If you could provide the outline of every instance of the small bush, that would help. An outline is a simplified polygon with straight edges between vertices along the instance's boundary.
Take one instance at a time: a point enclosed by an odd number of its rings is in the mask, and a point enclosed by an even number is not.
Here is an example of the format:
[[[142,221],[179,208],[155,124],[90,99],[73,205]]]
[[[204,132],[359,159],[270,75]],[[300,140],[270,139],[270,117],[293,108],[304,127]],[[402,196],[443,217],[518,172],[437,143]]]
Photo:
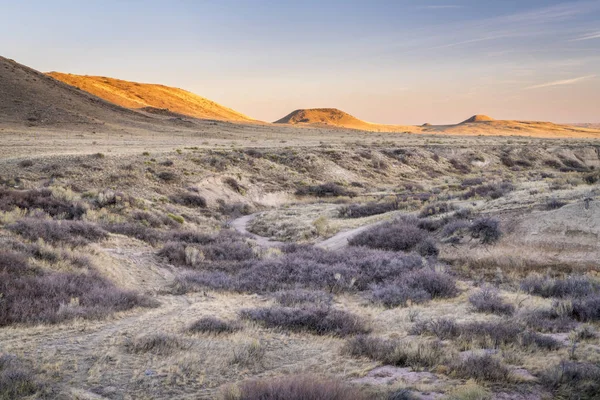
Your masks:
[[[449,162],[452,166],[455,169],[461,173],[466,174],[470,173],[471,172],[471,168],[466,164],[456,159],[450,159]]]
[[[252,213],[252,208],[249,204],[239,202],[233,203],[226,203],[223,199],[217,200],[219,213],[231,217],[238,217],[244,215],[248,215]]]
[[[229,361],[230,364],[240,365],[245,367],[249,367],[258,364],[262,364],[266,353],[265,348],[259,341],[255,340],[248,343],[244,343],[238,346],[233,350],[233,354]]]
[[[201,333],[220,334],[233,333],[242,329],[242,326],[238,323],[226,321],[213,317],[203,317],[192,324],[188,327],[187,331],[191,333]]]
[[[362,218],[374,215],[377,215],[397,210],[400,205],[396,202],[372,202],[365,204],[354,204],[346,206],[341,207],[338,211],[339,217],[344,218]]]
[[[125,350],[130,353],[150,353],[160,355],[169,355],[178,350],[185,349],[188,347],[176,336],[164,334],[153,334],[149,335],[141,336],[131,339],[125,341]]]
[[[181,193],[179,194],[170,196],[170,200],[175,203],[189,207],[193,207],[204,208],[208,205],[205,198],[199,195],[191,193]]]
[[[108,236],[107,232],[95,225],[87,222],[77,221],[66,221],[44,220],[30,218],[26,218],[8,226],[8,229],[32,241],[36,241],[40,238],[49,243],[58,244],[62,243],[74,246],[85,245],[92,242],[97,242],[107,238]]]
[[[426,302],[431,299],[431,295],[423,289],[416,289],[400,284],[390,284],[386,285],[375,286],[372,290],[369,298],[373,303],[382,305],[387,308],[394,308],[400,306],[407,306],[411,304],[418,304]]]
[[[589,363],[583,363],[566,361],[562,361],[557,365],[550,368],[543,372],[540,379],[543,385],[553,391],[556,398],[579,399],[597,399],[600,392],[600,366]]]
[[[536,331],[553,333],[562,332],[571,332],[576,326],[576,322],[567,315],[559,315],[555,309],[551,308],[539,309],[526,312],[520,314],[519,319],[529,328]]]
[[[514,313],[515,309],[513,305],[505,303],[498,293],[498,292],[490,288],[485,288],[477,293],[469,297],[469,302],[476,312],[481,312],[505,315],[511,315]]]
[[[566,202],[555,198],[551,198],[546,201],[544,208],[547,210],[555,210],[561,208],[567,204],[569,204]]]
[[[438,202],[436,203],[430,204],[426,206],[420,211],[419,216],[421,218],[447,213],[455,209],[453,205],[449,203],[445,202]]]
[[[389,340],[366,335],[357,335],[347,341],[342,351],[346,354],[356,357],[366,357],[383,363],[387,365],[402,367],[411,367],[415,370],[421,368],[430,368],[442,363],[446,360],[447,355],[440,342],[417,343],[411,342],[404,342],[397,340],[389,339]]]
[[[31,160],[23,160],[19,162],[19,166],[23,168],[28,168],[34,165],[34,162]]]
[[[492,199],[497,199],[502,197],[514,190],[514,185],[509,182],[504,182],[500,183],[495,183],[472,187],[460,196],[464,199],[470,199],[476,197],[488,197]]]
[[[360,233],[349,240],[350,246],[365,246],[370,248],[395,251],[420,251],[422,256],[435,256],[438,252],[437,248],[431,240],[428,232],[418,227],[418,221],[413,218],[401,218],[390,222],[386,222],[366,230]]]
[[[451,339],[458,340],[464,348],[498,348],[510,344],[516,344],[524,347],[528,347],[534,345],[540,348],[548,350],[554,350],[560,348],[561,344],[553,338],[525,330],[520,324],[509,321],[487,322],[472,322],[461,324],[457,324],[454,320],[443,318],[427,321],[418,321],[410,330],[410,334],[429,334],[434,335],[441,340],[446,340]]]
[[[587,277],[581,276],[571,276],[564,279],[555,279],[536,275],[532,275],[521,281],[521,289],[526,292],[532,294],[547,298],[551,297],[562,298],[572,297],[579,298],[588,296],[600,292],[600,283]]]
[[[478,239],[483,244],[492,244],[496,243],[500,239],[502,235],[502,231],[500,229],[500,224],[497,219],[485,217],[482,217],[477,219],[473,222],[469,228],[471,235],[474,239]]]
[[[29,211],[41,210],[53,217],[67,219],[80,219],[86,212],[86,208],[82,203],[69,201],[59,198],[53,196],[52,191],[48,189],[19,191],[19,190],[0,189],[0,211],[11,211],[17,208]]]
[[[262,324],[266,327],[275,327],[282,328],[293,331],[307,331],[319,335],[345,336],[362,333],[368,333],[370,330],[366,322],[359,317],[347,312],[330,308],[311,306],[300,308],[277,307],[250,309],[242,310],[240,314],[242,318],[256,321]]]
[[[329,182],[323,184],[311,186],[305,186],[299,187],[296,191],[296,195],[301,196],[311,195],[318,197],[335,197],[346,196],[353,197],[357,194],[353,191],[349,190],[338,184]]]
[[[479,177],[475,177],[473,178],[468,178],[464,179],[461,183],[461,187],[464,188],[466,188],[483,184],[484,180],[483,178]]]
[[[406,389],[399,389],[388,394],[387,398],[385,399],[390,400],[417,400],[418,398],[417,396],[413,395],[413,394],[410,390]]]
[[[479,381],[498,382],[498,383],[511,381],[512,375],[510,369],[497,359],[490,355],[486,354],[481,356],[472,355],[464,360],[454,363],[451,367],[452,374],[463,379],[472,379]]]
[[[2,296],[0,302],[0,327],[18,323],[34,324],[39,323],[57,323],[75,318],[95,319],[102,318],[113,312],[128,310],[137,306],[152,307],[157,305],[156,301],[133,292],[119,289],[103,278],[93,273],[83,274],[61,273],[41,273],[25,265],[21,265],[24,269],[17,274],[6,268],[0,269],[0,292]]]
[[[16,357],[0,353],[0,400],[11,400],[24,398],[28,398],[39,392],[42,388],[31,370],[23,366]]]
[[[154,246],[163,241],[165,236],[164,233],[159,230],[135,223],[118,223],[114,224],[106,224],[102,227],[107,231],[115,234],[119,234],[135,238],[148,243]]]
[[[358,389],[351,387],[339,380],[327,379],[321,377],[311,376],[301,376],[296,375],[292,376],[273,379],[249,381],[241,384],[237,389],[227,391],[224,395],[224,400],[309,400],[367,400],[369,397],[361,393]]]
[[[161,180],[165,182],[170,183],[177,181],[179,179],[177,174],[173,172],[167,171],[162,171],[157,174],[157,177]]]
[[[294,289],[292,290],[286,290],[275,293],[274,297],[279,304],[285,307],[290,307],[307,304],[316,305],[331,305],[333,298],[332,294],[320,291],[301,289]]]
[[[239,183],[236,179],[231,177],[227,177],[222,181],[227,185],[233,190],[241,194],[245,193],[246,189],[246,188]]]
[[[573,301],[572,310],[572,315],[576,320],[584,322],[600,321],[600,295],[596,294],[598,295],[591,296]]]

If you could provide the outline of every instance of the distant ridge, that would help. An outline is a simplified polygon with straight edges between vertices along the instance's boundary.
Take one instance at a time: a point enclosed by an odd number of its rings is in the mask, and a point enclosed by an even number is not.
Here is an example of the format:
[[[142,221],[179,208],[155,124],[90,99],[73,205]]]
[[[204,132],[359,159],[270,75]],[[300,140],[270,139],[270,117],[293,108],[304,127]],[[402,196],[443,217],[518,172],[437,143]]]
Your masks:
[[[243,114],[212,101],[184,90],[163,85],[132,82],[118,79],[96,76],[85,76],[55,72],[50,72],[48,75],[67,84],[78,88],[120,106],[161,115],[174,114],[188,116],[200,119],[205,119],[238,122],[250,122],[255,120]]]
[[[311,109],[299,109],[274,122],[276,124],[302,125],[327,127],[330,128],[340,128],[353,129],[378,132],[398,132],[415,131],[416,127],[393,125],[375,124],[363,121],[345,112],[335,108],[315,108]]]
[[[485,122],[489,122],[494,121],[496,120],[486,115],[475,115],[462,122],[461,124],[472,123]]]

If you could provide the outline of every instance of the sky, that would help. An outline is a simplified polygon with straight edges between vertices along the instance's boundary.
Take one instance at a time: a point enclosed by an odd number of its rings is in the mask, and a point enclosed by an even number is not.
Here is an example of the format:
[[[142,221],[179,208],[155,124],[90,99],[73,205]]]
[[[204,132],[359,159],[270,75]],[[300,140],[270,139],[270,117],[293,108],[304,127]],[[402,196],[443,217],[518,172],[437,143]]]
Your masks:
[[[366,121],[391,124],[456,123],[475,114],[485,114],[498,119],[539,120],[559,122],[600,122],[600,0],[567,1],[519,0],[279,0],[144,0],[52,0],[0,0],[0,54],[43,72],[56,71],[178,86],[260,120],[273,121],[299,108],[336,107]]]

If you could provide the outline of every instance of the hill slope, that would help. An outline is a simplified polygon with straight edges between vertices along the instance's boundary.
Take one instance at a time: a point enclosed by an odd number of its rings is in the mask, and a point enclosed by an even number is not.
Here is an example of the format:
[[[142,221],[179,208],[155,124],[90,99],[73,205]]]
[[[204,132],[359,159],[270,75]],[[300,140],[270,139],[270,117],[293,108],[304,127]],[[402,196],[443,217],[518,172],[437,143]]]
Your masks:
[[[49,76],[118,105],[133,109],[142,109],[147,112],[156,113],[163,113],[168,110],[168,112],[189,116],[201,119],[209,119],[239,122],[248,122],[253,120],[247,116],[202,97],[181,89],[155,84],[147,84],[132,82],[111,78],[95,76],[84,76],[54,72],[50,72]]]
[[[23,123],[31,125],[99,124],[153,122],[152,118],[108,102],[58,81],[40,72],[0,56],[0,121],[7,123]]]
[[[387,132],[395,132],[416,131],[417,127],[394,125],[374,124],[363,121],[347,113],[335,108],[315,108],[313,109],[302,109],[296,110],[284,117],[274,122],[278,124],[303,125],[321,126],[332,128],[341,128],[362,130],[366,131]]]

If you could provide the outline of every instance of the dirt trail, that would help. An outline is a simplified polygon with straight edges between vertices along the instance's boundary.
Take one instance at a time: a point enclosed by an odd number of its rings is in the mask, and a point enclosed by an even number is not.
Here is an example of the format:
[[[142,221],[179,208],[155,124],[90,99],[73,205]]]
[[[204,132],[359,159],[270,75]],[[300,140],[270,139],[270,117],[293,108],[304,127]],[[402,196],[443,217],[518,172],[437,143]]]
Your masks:
[[[338,250],[348,245],[348,240],[349,240],[360,233],[372,227],[387,221],[388,220],[381,220],[360,227],[342,231],[329,238],[316,243],[315,246],[328,250]],[[284,242],[276,241],[266,237],[258,235],[248,231],[247,228],[248,224],[261,213],[254,213],[254,214],[243,216],[232,221],[229,225],[239,233],[248,235],[254,239],[260,247],[269,247],[280,246],[284,244]]]
[[[250,236],[259,246],[264,247],[276,247],[284,245],[284,243],[279,241],[275,241],[269,238],[258,235],[248,231],[247,228],[248,224],[260,213],[256,213],[244,216],[243,216],[232,221],[229,224],[231,227],[241,234]]]

